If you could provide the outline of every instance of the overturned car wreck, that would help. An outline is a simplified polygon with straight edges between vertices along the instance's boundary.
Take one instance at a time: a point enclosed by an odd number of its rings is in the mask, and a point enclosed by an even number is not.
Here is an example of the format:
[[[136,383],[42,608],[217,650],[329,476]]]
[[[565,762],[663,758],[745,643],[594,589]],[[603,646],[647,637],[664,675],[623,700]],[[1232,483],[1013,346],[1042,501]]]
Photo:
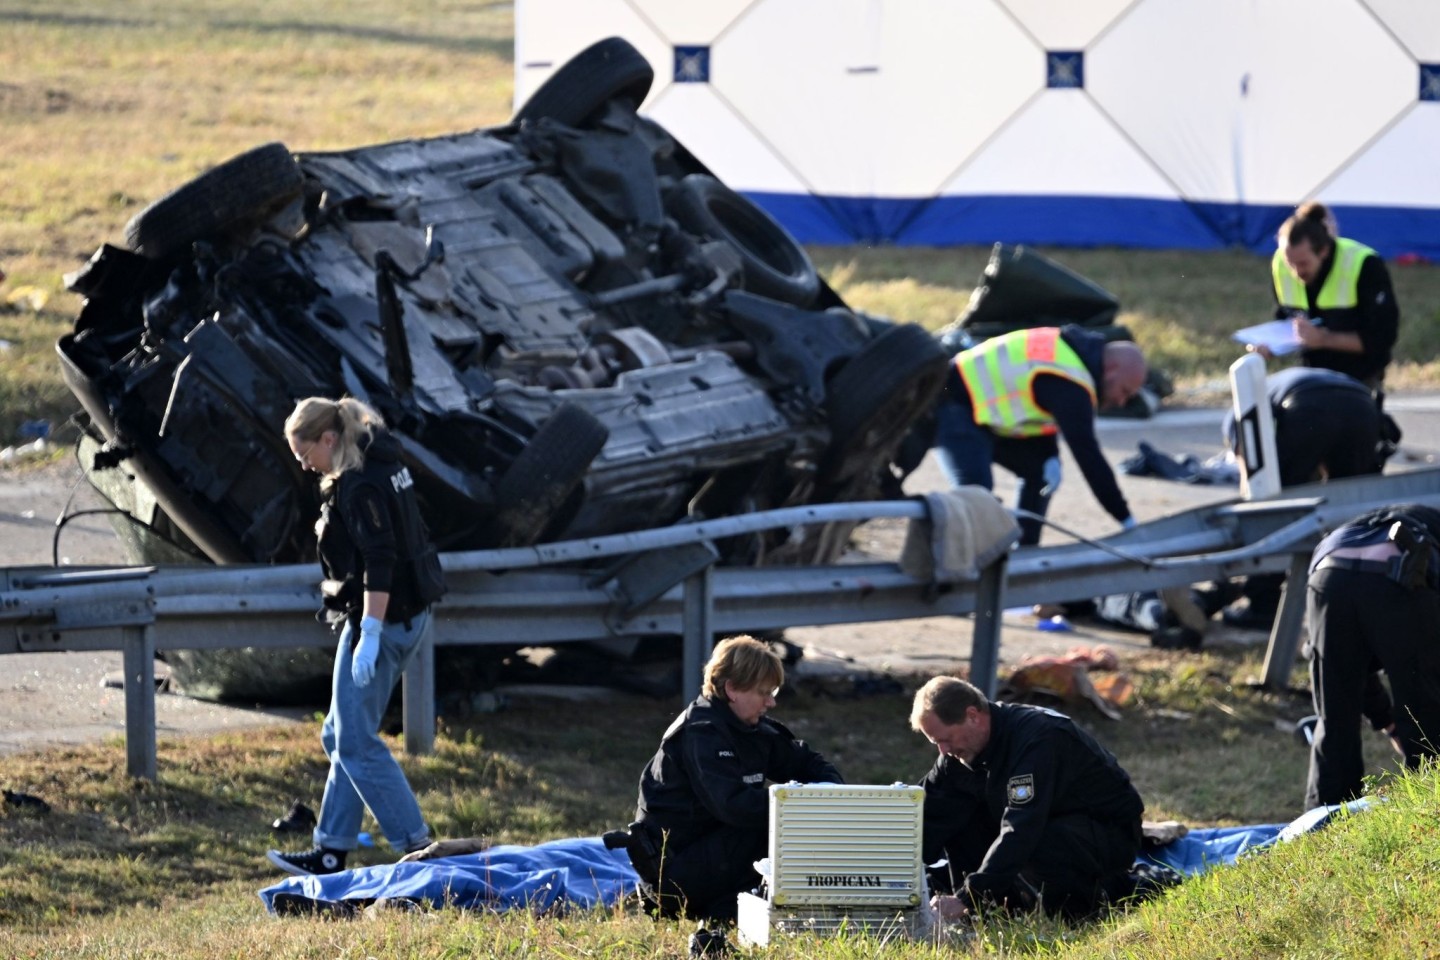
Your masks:
[[[301,396],[353,394],[380,410],[402,445],[433,537],[444,551],[522,545],[806,503],[870,499],[895,493],[900,475],[891,460],[908,427],[931,407],[943,381],[946,357],[926,330],[853,312],[819,277],[803,249],[763,211],[722,184],[659,125],[635,113],[654,76],[631,45],[611,37],[567,62],[503,127],[326,153],[293,154],[282,144],[266,144],[223,163],[146,207],[126,227],[127,249],[107,245],[66,282],[86,299],[72,330],[57,343],[65,378],[89,415],[94,483],[139,521],[131,547],[135,561],[298,562],[312,559],[319,490],[294,460],[280,432],[283,419]],[[721,563],[827,562],[842,545],[834,536],[753,536],[723,545]]]

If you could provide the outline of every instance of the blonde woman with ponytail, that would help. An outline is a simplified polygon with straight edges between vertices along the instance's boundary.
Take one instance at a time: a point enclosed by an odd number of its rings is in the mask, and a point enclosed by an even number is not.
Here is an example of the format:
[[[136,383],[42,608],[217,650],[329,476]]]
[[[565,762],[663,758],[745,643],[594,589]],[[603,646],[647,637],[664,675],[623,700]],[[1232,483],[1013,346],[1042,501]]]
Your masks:
[[[430,632],[431,605],[443,590],[437,560],[421,520],[412,477],[400,458],[400,447],[375,411],[357,399],[312,397],[300,401],[283,426],[286,439],[302,470],[319,474],[323,508],[316,526],[318,550],[325,575],[325,604],[332,627],[338,631],[330,708],[322,728],[322,743],[331,765],[310,851],[291,853],[269,850],[268,858],[277,868],[294,875],[328,874],[344,868],[347,854],[357,846],[364,810],[370,809],[392,848],[406,852],[427,847],[431,836],[406,777],[377,731],[395,684]]]

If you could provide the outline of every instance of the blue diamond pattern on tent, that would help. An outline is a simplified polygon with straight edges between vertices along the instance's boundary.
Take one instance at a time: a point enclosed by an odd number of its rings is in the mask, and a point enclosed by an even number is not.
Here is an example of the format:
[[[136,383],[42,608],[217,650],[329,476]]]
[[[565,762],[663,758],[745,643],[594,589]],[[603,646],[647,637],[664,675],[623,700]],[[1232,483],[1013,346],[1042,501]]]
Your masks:
[[[679,83],[709,83],[709,73],[710,51],[708,46],[676,46],[675,50],[674,63],[674,82]]]
[[[1420,79],[1419,100],[1424,101],[1440,102],[1440,64],[1429,64],[1423,63],[1419,65]]]
[[[1305,18],[1292,16],[1298,5],[1182,0],[992,0],[971,5],[942,0],[516,0],[515,100],[522,103],[562,62],[597,39],[624,35],[654,66],[655,82],[643,108],[722,181],[764,206],[802,243],[868,243],[941,246],[979,243],[1273,251],[1275,228],[1296,205],[1314,198],[1332,208],[1346,231],[1390,258],[1409,255],[1440,261],[1440,182],[1432,164],[1440,145],[1440,2],[1429,0],[1305,0]],[[1330,49],[1344,36],[1346,53],[1329,67],[1323,96],[1275,50]]]
[[[1084,89],[1084,51],[1049,51],[1047,55],[1047,88],[1061,88]]]

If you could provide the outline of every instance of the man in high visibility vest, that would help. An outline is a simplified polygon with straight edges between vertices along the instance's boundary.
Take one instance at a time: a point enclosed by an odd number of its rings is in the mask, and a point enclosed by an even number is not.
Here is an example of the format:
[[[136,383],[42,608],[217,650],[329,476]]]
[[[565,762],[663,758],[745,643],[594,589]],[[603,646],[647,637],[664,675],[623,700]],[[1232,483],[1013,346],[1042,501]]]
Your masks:
[[[1097,407],[1119,408],[1138,392],[1146,379],[1146,364],[1140,348],[1130,341],[1105,342],[1104,337],[1074,325],[1021,329],[991,339],[956,355],[937,413],[935,446],[939,463],[953,486],[976,485],[993,490],[992,465],[998,463],[1020,478],[1017,508],[1032,516],[1020,516],[1022,546],[1039,543],[1041,520],[1060,481],[1059,437],[1063,435],[1090,488],[1103,508],[1126,527],[1134,525],[1129,508],[1094,433]]]
[[[1369,387],[1378,402],[1383,403],[1383,379],[1398,332],[1399,310],[1385,263],[1372,248],[1336,235],[1333,216],[1323,204],[1313,201],[1302,205],[1282,224],[1277,236],[1277,249],[1271,260],[1271,279],[1276,301],[1276,318],[1292,320],[1295,334],[1301,345],[1301,361],[1305,366],[1329,369],[1349,375]],[[1252,348],[1268,357],[1266,348]]]

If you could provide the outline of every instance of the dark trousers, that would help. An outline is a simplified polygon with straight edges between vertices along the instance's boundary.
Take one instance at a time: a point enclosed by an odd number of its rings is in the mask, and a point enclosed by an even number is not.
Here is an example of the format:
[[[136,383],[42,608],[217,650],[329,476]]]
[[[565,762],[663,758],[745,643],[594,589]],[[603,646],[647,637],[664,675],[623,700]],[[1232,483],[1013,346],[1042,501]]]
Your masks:
[[[1017,508],[1044,517],[1053,491],[1047,490],[1044,472],[1047,461],[1060,457],[1057,435],[1028,438],[1001,437],[974,422],[974,414],[968,403],[955,402],[947,396],[942,399],[937,410],[935,444],[937,459],[951,486],[975,485],[993,491],[993,465],[997,464],[1012,472],[1019,480]],[[1039,544],[1042,525],[1039,520],[1020,518],[1021,546]]]
[[[1358,390],[1313,388],[1298,391],[1284,399],[1275,413],[1275,434],[1281,486],[1287,487],[1311,482],[1322,478],[1335,479],[1379,473],[1383,465],[1378,458],[1378,447],[1381,437],[1381,414],[1373,399]]]
[[[1324,479],[1338,479],[1380,473],[1384,466],[1377,451],[1381,436],[1381,414],[1374,400],[1357,390],[1319,387],[1296,392],[1285,398],[1276,412],[1275,433],[1281,487],[1296,486]],[[1243,593],[1252,609],[1271,615],[1278,609],[1285,573],[1258,574],[1245,579]]]
[[[1092,915],[1106,902],[1129,894],[1133,885],[1128,875],[1141,848],[1141,821],[1130,822],[1100,821],[1080,813],[1053,818],[1047,823],[1031,860],[1025,864],[1017,878],[993,878],[980,874],[972,875],[980,866],[995,837],[992,826],[980,825],[957,832],[943,845],[949,874],[931,878],[937,890],[961,891],[981,902],[1026,905],[1031,889],[1039,894],[1041,906],[1047,914],[1076,918]]]
[[[658,873],[648,876],[637,867],[642,879],[651,885],[658,897],[660,912],[665,916],[684,916],[691,919],[729,921],[736,918],[737,894],[753,890],[761,881],[752,864],[767,855],[768,838],[765,830],[725,827],[678,848],[668,843],[662,844]]]
[[[1307,808],[1338,803],[1359,797],[1363,790],[1361,719],[1366,703],[1367,681],[1377,660],[1386,670],[1393,698],[1396,735],[1410,767],[1418,766],[1422,757],[1440,755],[1440,646],[1435,635],[1440,619],[1440,594],[1426,588],[1409,590],[1382,574],[1330,568],[1317,570],[1310,578],[1306,607],[1311,636],[1311,677],[1314,708],[1320,719],[1315,729],[1305,799]]]

